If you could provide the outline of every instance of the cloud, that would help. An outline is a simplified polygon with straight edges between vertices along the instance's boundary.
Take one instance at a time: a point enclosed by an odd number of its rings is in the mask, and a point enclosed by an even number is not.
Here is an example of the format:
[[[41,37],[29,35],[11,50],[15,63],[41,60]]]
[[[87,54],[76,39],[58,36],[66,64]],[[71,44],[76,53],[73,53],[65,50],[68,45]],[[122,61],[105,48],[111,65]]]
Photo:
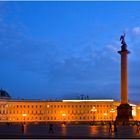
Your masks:
[[[108,49],[114,52],[117,52],[118,48],[115,46],[111,44],[108,44],[107,47]]]
[[[140,27],[134,27],[132,30],[132,34],[136,36],[140,36]]]

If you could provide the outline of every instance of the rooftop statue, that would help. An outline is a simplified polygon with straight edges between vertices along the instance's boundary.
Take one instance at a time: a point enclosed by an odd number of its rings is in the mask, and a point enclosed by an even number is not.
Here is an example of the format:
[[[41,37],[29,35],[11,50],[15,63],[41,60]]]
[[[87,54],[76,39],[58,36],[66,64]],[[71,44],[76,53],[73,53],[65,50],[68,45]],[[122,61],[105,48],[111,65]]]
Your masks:
[[[124,35],[121,35],[120,39],[122,46],[121,47],[122,51],[128,50],[127,49],[127,45],[125,41],[125,32]]]

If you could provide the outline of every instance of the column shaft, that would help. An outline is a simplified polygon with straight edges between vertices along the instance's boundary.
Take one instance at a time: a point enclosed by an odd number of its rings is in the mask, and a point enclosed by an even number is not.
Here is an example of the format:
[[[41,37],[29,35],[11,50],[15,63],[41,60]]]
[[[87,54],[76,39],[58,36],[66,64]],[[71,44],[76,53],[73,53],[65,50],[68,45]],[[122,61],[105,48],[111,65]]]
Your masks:
[[[128,72],[127,63],[127,56],[128,52],[127,51],[123,51],[122,53],[121,51],[121,104],[127,104],[128,102],[128,73],[127,70]]]

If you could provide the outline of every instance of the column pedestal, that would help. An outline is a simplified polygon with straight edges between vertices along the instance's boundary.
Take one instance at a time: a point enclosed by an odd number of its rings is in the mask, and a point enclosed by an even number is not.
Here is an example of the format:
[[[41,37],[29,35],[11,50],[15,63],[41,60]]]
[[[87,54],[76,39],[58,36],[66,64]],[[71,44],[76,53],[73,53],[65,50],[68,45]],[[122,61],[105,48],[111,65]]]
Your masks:
[[[120,104],[117,108],[117,114],[116,121],[119,123],[123,124],[127,124],[127,122],[132,121],[133,121],[132,110],[132,106],[131,106],[128,104]]]

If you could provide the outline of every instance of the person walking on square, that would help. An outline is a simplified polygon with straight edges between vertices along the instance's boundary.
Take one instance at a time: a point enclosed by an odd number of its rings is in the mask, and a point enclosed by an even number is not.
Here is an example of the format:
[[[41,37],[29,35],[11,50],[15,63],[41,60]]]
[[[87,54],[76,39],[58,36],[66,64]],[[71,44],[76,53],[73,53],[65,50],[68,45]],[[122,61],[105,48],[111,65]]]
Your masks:
[[[137,129],[136,133],[139,134],[140,126],[139,121],[137,124]]]
[[[114,133],[118,132],[117,131],[117,125],[115,120],[114,125]]]
[[[110,121],[109,123],[109,133],[113,132],[112,131],[112,125]]]
[[[53,126],[53,124],[49,124],[49,133],[54,133]]]
[[[23,136],[24,133],[24,124],[21,124],[21,130]]]

